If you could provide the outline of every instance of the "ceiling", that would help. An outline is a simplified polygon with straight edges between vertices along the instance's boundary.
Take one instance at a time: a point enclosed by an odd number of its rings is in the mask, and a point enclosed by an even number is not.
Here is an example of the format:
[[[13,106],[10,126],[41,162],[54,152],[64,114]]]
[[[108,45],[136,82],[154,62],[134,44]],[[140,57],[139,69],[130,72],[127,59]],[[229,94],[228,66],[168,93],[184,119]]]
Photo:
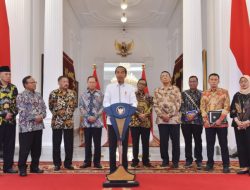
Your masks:
[[[70,5],[83,28],[100,27],[120,27],[124,25],[120,22],[120,18],[122,15],[122,11],[120,7],[121,0],[68,0]],[[127,10],[125,10],[128,20],[125,26],[128,27],[143,27],[152,28],[157,27],[162,28],[167,27],[169,21],[174,11],[179,0],[127,0],[128,4]]]

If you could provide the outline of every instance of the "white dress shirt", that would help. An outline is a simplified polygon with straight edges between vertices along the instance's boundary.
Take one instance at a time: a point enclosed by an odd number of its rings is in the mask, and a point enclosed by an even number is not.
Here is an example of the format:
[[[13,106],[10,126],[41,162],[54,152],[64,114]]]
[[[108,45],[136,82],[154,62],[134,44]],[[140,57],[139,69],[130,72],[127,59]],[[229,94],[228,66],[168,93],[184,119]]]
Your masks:
[[[128,84],[124,84],[126,83],[120,85],[119,83],[112,83],[114,84],[109,84],[106,88],[103,103],[104,108],[116,103],[125,103],[129,104],[134,107],[137,107],[137,101],[135,93],[135,89],[132,85]],[[107,124],[110,125],[111,125],[110,119],[111,118],[107,117]]]

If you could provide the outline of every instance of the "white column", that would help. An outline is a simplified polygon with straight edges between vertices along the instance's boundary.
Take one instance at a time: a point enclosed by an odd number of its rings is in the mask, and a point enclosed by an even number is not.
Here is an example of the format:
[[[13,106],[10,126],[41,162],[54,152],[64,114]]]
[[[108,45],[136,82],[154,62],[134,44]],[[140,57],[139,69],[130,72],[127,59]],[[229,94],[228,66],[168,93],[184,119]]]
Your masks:
[[[35,0],[37,1],[32,1],[31,5],[32,7],[31,14],[32,12],[31,23],[31,34],[30,38],[32,39],[31,44],[31,66],[30,68],[31,74],[36,80],[38,84],[37,87],[37,91],[41,93],[41,83],[42,85],[41,76],[42,73],[41,68],[41,56],[43,52],[44,38],[44,4],[45,4],[44,0]]]
[[[11,59],[12,81],[17,87],[20,92],[23,90],[22,79],[26,76],[30,74],[31,58],[31,4],[31,0],[7,0],[6,3],[8,17],[10,32],[10,39]]]
[[[202,29],[201,22],[201,1],[199,0],[186,0],[184,1],[183,2],[183,86],[184,90],[189,88],[188,84],[188,80],[191,75],[196,75],[199,79],[199,84],[198,88],[203,89],[203,80],[202,57],[202,38],[201,33]]]
[[[63,74],[63,16],[63,0],[45,0],[45,24],[44,47],[44,75],[43,96],[48,108],[48,101],[50,92],[58,87],[57,80],[58,77]],[[50,125],[51,121],[51,112],[47,108],[47,118],[45,122],[46,126],[43,137],[43,145],[52,145],[51,134],[51,129]]]

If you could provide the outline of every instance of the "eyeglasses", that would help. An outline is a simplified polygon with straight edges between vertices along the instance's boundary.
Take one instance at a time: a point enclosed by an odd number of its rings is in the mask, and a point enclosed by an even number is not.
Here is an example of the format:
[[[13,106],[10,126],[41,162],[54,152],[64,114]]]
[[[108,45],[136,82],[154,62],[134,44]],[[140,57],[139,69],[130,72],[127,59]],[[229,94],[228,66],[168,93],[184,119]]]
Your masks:
[[[140,82],[137,84],[141,85],[146,86],[146,83],[142,83]]]
[[[33,82],[28,82],[26,83],[37,84],[37,81],[31,81]]]

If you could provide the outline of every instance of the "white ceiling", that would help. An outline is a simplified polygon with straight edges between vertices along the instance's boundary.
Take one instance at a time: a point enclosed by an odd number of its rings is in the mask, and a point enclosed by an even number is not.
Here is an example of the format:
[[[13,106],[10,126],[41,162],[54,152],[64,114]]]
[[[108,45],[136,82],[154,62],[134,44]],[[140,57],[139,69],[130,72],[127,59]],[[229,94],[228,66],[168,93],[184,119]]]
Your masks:
[[[120,20],[123,11],[121,10],[120,6],[121,0],[68,0],[74,12],[80,23],[83,28],[94,27],[122,27],[123,25]],[[127,0],[128,4],[127,10],[125,10],[128,20],[125,26],[128,27],[146,27],[150,28],[159,27],[167,27],[169,21],[174,11],[179,0]]]

